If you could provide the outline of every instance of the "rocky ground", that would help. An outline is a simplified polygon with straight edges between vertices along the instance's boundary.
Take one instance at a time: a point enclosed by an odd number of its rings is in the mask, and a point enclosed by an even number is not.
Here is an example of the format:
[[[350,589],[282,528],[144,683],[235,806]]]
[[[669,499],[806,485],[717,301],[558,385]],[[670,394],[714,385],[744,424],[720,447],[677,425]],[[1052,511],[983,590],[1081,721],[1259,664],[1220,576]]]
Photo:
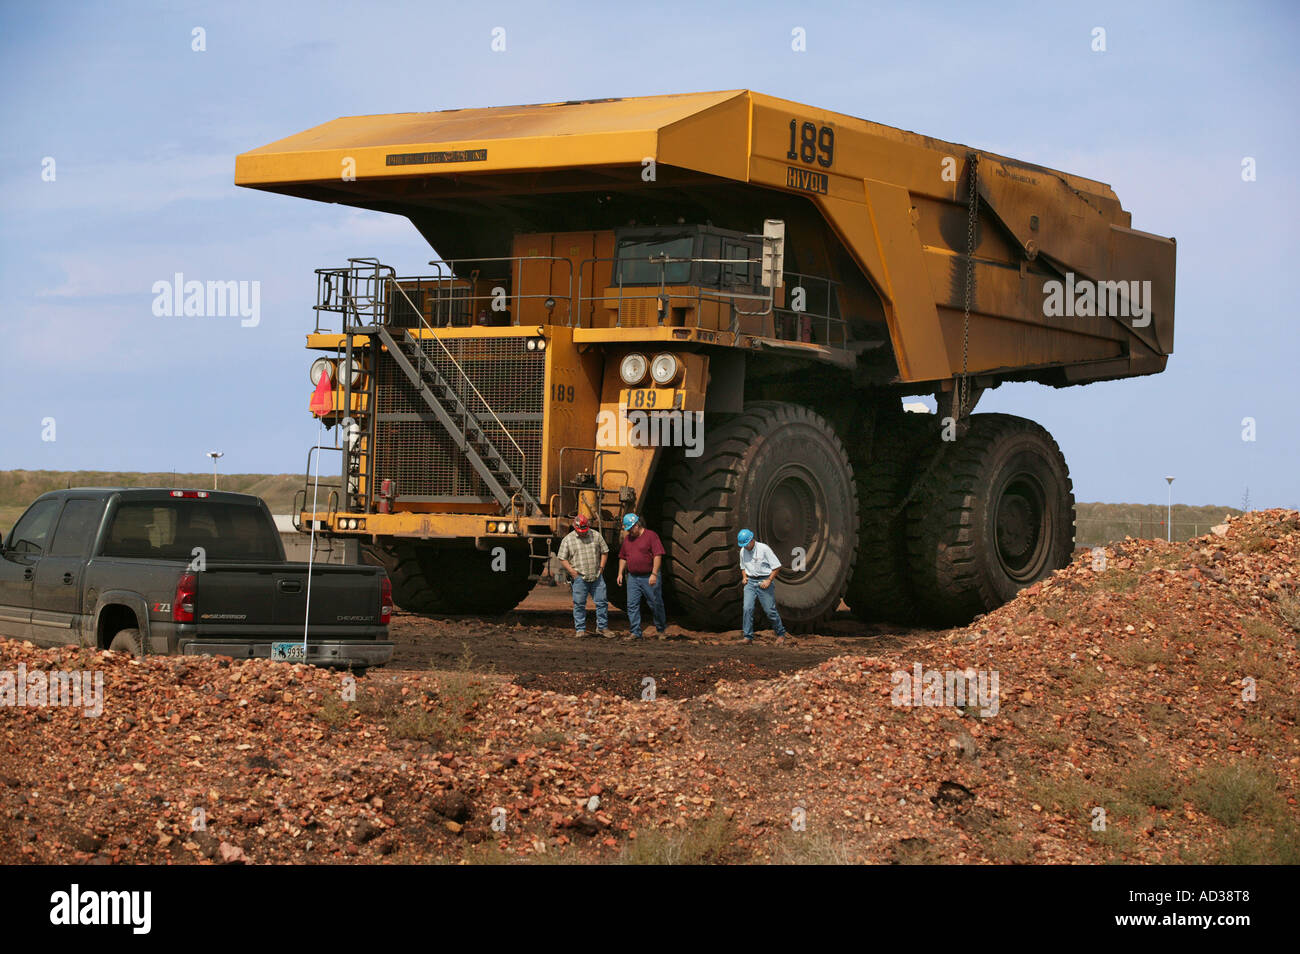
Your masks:
[[[67,707],[0,707],[0,862],[746,862],[1300,862],[1300,651],[1300,513],[1273,509],[1233,519],[1225,532],[1174,544],[1132,539],[1076,562],[970,626],[945,632],[898,633],[845,621],[791,646],[738,646],[733,635],[680,632],[642,645],[571,637],[562,590],[536,594],[533,606],[500,621],[398,619],[395,665],[354,680],[336,672],[260,661],[124,656],[0,640],[0,693],[5,671],[94,669],[104,672],[105,708],[97,719]],[[933,682],[968,671],[997,695],[954,700]]]

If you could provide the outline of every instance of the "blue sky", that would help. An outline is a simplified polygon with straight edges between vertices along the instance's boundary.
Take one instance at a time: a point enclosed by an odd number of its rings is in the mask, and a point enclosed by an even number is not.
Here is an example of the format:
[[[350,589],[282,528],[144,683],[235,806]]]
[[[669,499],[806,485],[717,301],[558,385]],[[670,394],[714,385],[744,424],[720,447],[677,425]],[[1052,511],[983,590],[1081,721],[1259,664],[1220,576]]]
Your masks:
[[[297,472],[315,438],[302,337],[311,325],[314,269],[366,254],[417,274],[431,252],[406,219],[237,189],[233,185],[234,155],[338,116],[747,87],[1089,176],[1112,184],[1137,228],[1178,238],[1176,351],[1163,375],[1058,391],[1034,385],[1007,385],[982,399],[979,410],[1022,414],[1046,425],[1067,455],[1079,500],[1164,503],[1166,474],[1176,475],[1174,502],[1239,505],[1248,485],[1252,507],[1300,506],[1300,336],[1289,282],[1300,260],[1297,91],[1300,87],[1300,4],[914,4],[887,6],[799,3],[583,5],[268,3],[0,4],[0,335],[8,410],[0,419],[0,468],[203,471],[208,448],[222,448],[226,472]],[[261,282],[261,323],[248,329],[235,318],[157,318],[151,285],[178,272],[190,278]],[[806,29],[807,52],[790,50],[793,28]],[[1106,53],[1090,50],[1093,28],[1106,29]],[[1242,182],[1241,161],[1255,157],[1258,180]],[[489,49],[496,26],[506,28],[506,52]],[[1244,417],[1256,419],[1256,441],[1241,440]],[[206,31],[206,52],[191,50],[193,28]],[[55,159],[56,181],[42,181],[44,158]],[[56,440],[42,440],[44,418],[53,417]]]

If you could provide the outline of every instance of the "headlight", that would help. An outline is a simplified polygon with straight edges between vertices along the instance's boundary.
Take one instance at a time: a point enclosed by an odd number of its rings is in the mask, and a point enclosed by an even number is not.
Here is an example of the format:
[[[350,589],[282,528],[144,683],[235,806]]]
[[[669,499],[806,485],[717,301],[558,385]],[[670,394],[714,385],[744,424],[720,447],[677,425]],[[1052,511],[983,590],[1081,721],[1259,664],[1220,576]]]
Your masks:
[[[329,358],[321,357],[312,362],[309,372],[309,379],[313,386],[319,385],[320,378],[322,373],[327,373],[332,381],[335,379],[335,371],[333,363]]]
[[[362,375],[362,367],[360,363],[357,359],[353,358],[350,363],[350,386],[354,388],[358,387],[360,383]],[[340,375],[341,369],[347,362],[346,358],[340,365]]]
[[[547,348],[547,343],[545,339],[538,339],[536,346],[538,351],[543,351]]]
[[[527,350],[532,351],[537,350],[538,343],[536,339],[531,338],[527,340],[526,345]]]
[[[680,367],[678,360],[671,353],[663,353],[655,356],[651,365],[651,374],[656,384],[665,385],[671,382],[677,377]]]
[[[645,357],[638,353],[632,353],[624,357],[620,364],[620,376],[626,385],[635,386],[644,380],[647,369],[647,362]]]

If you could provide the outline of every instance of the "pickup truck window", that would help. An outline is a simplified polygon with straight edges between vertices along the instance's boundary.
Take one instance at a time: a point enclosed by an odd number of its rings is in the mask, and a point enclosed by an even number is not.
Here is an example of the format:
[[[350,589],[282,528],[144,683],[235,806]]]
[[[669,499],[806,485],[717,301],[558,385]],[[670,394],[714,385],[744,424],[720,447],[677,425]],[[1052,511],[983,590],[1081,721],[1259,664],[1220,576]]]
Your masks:
[[[85,555],[92,538],[99,525],[99,519],[103,509],[103,500],[83,499],[70,499],[65,506],[50,546],[48,555],[55,556],[81,557]]]
[[[264,516],[261,508],[250,505],[187,498],[168,501],[129,501],[121,504],[114,515],[103,546],[103,556],[114,557],[190,561],[195,548],[201,547],[206,561],[229,562],[275,562],[282,559],[274,526]]]
[[[14,551],[39,556],[44,552],[54,520],[62,501],[58,499],[37,501],[27,510],[14,529],[10,546]]]

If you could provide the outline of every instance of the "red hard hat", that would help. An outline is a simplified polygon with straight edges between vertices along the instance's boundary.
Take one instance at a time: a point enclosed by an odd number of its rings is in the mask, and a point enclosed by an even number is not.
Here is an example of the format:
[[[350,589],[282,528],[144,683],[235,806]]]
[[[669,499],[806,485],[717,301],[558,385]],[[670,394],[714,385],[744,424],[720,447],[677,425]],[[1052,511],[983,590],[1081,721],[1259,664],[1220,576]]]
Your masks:
[[[587,533],[590,525],[589,519],[586,515],[580,514],[573,520],[573,527],[579,534],[583,534]]]

